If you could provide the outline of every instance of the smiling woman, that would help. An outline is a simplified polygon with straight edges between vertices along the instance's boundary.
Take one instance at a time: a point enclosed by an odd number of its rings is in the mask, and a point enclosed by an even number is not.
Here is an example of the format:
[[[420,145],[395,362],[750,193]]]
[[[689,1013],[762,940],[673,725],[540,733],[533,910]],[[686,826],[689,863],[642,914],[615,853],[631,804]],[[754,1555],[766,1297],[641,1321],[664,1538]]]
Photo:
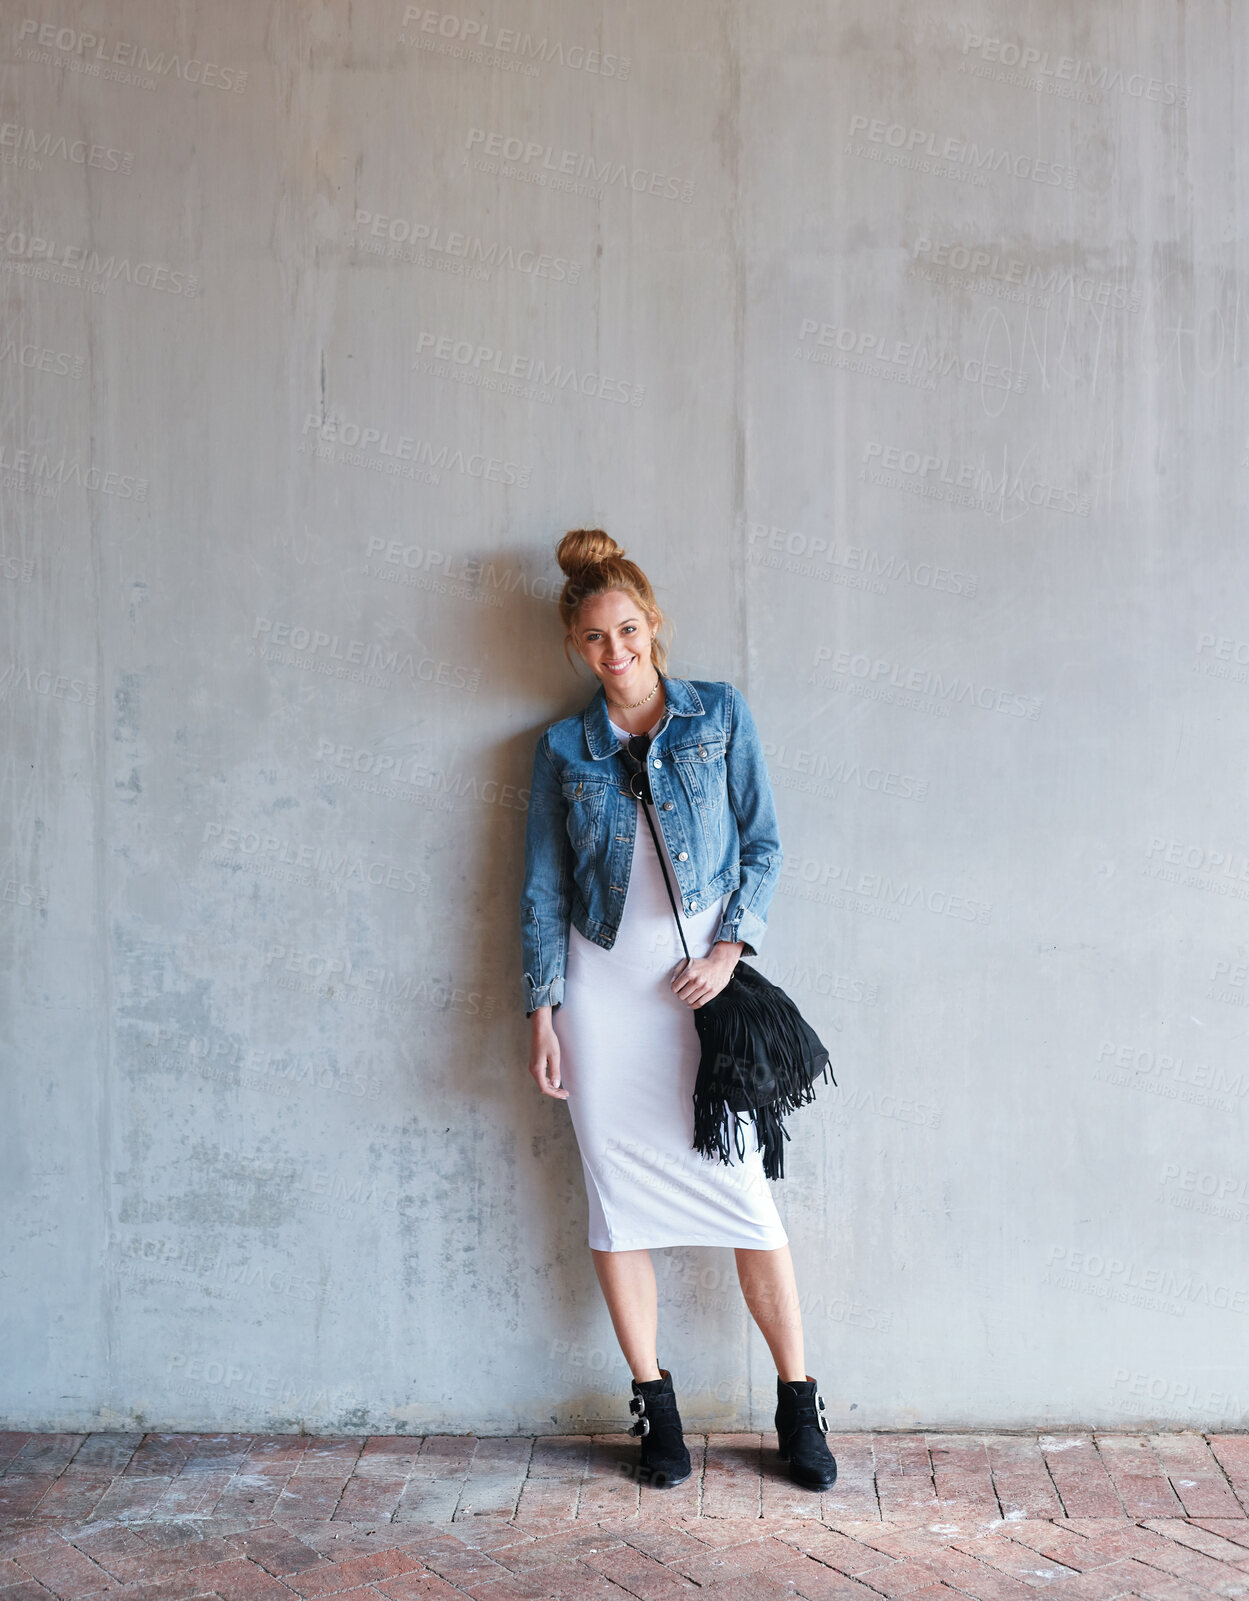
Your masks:
[[[566,639],[599,682],[584,712],[549,725],[537,743],[530,791],[521,915],[526,1011],[531,1020],[530,1072],[545,1095],[566,1100],[580,1151],[589,1210],[589,1245],[618,1338],[633,1375],[634,1432],[642,1436],[642,1469],[655,1486],[679,1483],[691,1473],[670,1373],[657,1364],[657,1290],[649,1249],[684,1245],[733,1247],[746,1300],[778,1365],[776,1430],[794,1481],[817,1490],[832,1484],[837,1468],[824,1440],[823,1404],[805,1366],[801,1317],[787,1236],[765,1177],[754,1123],[740,1114],[744,1160],[727,1166],[694,1149],[694,1093],[701,1051],[693,1012],[724,989],[742,952],[756,954],[783,860],[767,765],[749,706],[731,682],[671,677],[658,633],[665,621],[647,577],[602,530],[576,530],[561,539],[556,555],[567,577],[559,606]],[[638,779],[652,799],[658,838],[639,819]],[[685,958],[672,911],[676,903],[690,957]],[[621,747],[637,745],[645,774]]]

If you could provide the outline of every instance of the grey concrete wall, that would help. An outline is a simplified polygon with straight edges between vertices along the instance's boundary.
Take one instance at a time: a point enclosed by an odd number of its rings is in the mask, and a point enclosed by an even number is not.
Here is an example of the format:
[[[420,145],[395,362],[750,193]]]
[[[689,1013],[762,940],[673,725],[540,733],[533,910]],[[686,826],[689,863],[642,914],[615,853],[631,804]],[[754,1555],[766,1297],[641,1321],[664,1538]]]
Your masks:
[[[529,760],[540,728],[590,697],[562,658],[553,542],[568,526],[605,525],[651,573],[676,625],[671,671],[737,683],[766,738],[787,860],[759,965],[794,994],[831,1046],[841,1087],[795,1119],[782,1206],[805,1295],[810,1357],[837,1427],[1245,1422],[1249,1414],[1249,1182],[1246,501],[1246,17],[1227,4],[922,5],[908,0],[475,5],[63,3],[7,9],[0,35],[4,407],[0,499],[0,697],[3,719],[3,1413],[16,1426],[524,1432],[625,1424],[626,1377],[590,1267],[582,1179],[567,1113],[528,1080],[517,915]],[[767,1427],[774,1373],[738,1299],[729,1251],[659,1252],[663,1343],[693,1427]]]

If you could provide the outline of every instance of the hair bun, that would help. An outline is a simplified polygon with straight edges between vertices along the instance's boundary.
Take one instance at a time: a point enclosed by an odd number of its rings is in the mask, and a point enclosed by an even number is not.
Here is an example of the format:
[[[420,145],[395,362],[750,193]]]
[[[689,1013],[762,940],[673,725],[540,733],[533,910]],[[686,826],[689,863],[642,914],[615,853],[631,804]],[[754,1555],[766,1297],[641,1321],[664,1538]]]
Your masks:
[[[557,545],[556,556],[560,567],[570,578],[577,578],[591,568],[610,558],[624,556],[624,549],[602,529],[578,529],[567,532]]]

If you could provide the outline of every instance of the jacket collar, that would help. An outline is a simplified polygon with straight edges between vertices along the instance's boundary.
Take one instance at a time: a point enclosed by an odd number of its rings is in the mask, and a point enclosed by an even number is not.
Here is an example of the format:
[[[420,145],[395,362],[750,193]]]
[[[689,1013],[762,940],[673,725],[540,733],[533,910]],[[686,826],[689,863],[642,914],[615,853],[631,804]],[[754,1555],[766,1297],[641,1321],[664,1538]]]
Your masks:
[[[600,681],[597,691],[583,713],[583,723],[586,743],[591,758],[596,760],[613,755],[620,747],[620,741],[611,728],[604,684]],[[665,701],[665,714],[655,737],[662,733],[671,715],[692,716],[704,714],[703,704],[691,681],[660,673]]]

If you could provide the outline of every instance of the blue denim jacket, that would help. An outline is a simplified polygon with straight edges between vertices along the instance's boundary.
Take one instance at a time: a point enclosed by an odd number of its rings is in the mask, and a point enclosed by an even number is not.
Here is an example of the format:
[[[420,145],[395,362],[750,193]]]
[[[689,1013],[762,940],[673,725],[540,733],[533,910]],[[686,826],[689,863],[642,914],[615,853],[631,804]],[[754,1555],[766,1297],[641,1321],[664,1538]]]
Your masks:
[[[756,725],[744,697],[730,682],[680,679],[661,674],[666,705],[649,750],[653,816],[670,851],[684,913],[695,913],[731,890],[715,939],[742,942],[747,953],[756,955],[783,861],[770,779]],[[636,829],[647,825],[627,785],[631,764],[611,726],[603,684],[583,712],[550,724],[535,749],[526,825],[521,922],[526,1017],[542,1005],[562,1005],[569,922],[584,936],[607,950],[613,946],[625,901]]]

